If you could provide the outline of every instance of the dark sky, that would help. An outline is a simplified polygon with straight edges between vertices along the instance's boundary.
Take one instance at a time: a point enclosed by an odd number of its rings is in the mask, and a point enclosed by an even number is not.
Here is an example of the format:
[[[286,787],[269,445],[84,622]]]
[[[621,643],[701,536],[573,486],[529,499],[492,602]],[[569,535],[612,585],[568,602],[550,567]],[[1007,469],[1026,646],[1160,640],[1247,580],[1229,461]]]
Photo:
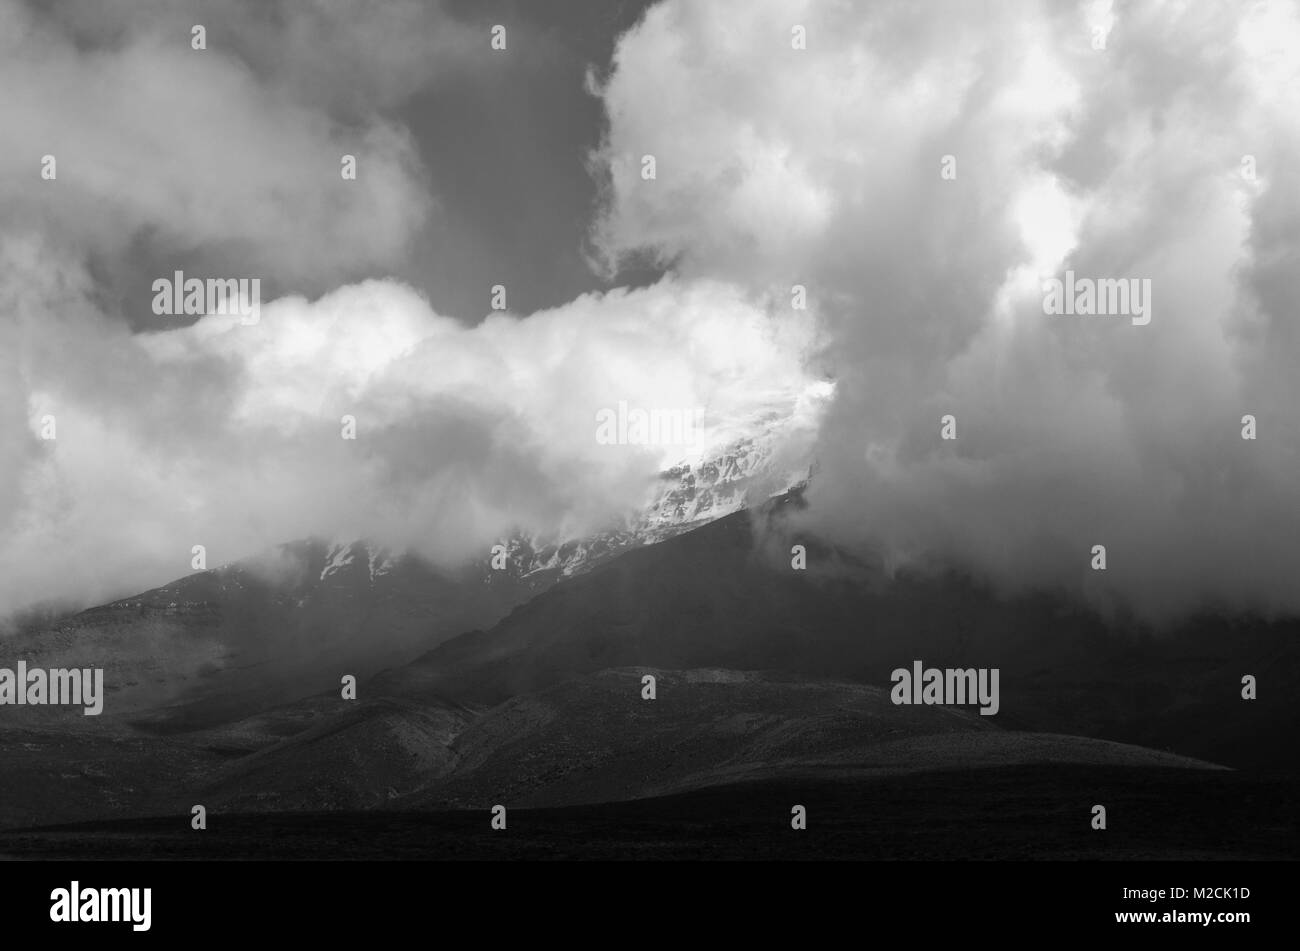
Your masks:
[[[416,246],[410,268],[398,275],[426,290],[436,311],[474,321],[488,310],[489,287],[506,283],[510,309],[520,314],[557,306],[585,291],[604,286],[584,260],[583,252],[599,192],[587,156],[599,143],[605,118],[599,101],[584,90],[586,69],[607,70],[616,37],[636,21],[649,0],[574,0],[570,2],[459,2],[449,5],[455,15],[480,26],[485,36],[494,23],[508,25],[508,54],[487,61],[498,68],[462,73],[421,92],[401,109],[398,117],[412,130],[435,181],[446,184],[439,192],[441,207]],[[617,285],[636,285],[657,275],[650,272],[620,274]]]
[[[434,208],[425,226],[382,263],[341,260],[328,270],[292,275],[266,267],[264,250],[236,242],[175,243],[145,228],[132,237],[128,255],[117,242],[87,254],[106,312],[120,313],[133,329],[148,331],[176,326],[150,312],[152,277],[182,269],[191,275],[262,274],[264,300],[295,292],[313,298],[340,284],[372,277],[398,277],[423,291],[438,312],[474,324],[488,312],[491,285],[506,284],[510,312],[524,314],[565,303],[587,290],[652,283],[662,271],[630,269],[604,281],[588,265],[584,254],[601,184],[587,158],[604,134],[605,118],[600,101],[585,88],[587,70],[607,74],[616,38],[638,20],[650,0],[546,0],[542,2],[451,2],[419,21],[416,54],[430,59],[424,74],[406,62],[394,63],[392,73],[416,76],[404,92],[357,103],[362,93],[348,94],[346,68],[321,64],[331,56],[322,36],[303,38],[300,63],[282,64],[279,51],[294,20],[282,6],[243,2],[190,4],[190,9],[162,8],[149,22],[168,33],[180,33],[191,19],[205,21],[212,50],[239,58],[264,80],[288,73],[287,85],[322,81],[317,104],[339,122],[380,116],[410,131]],[[132,6],[110,3],[98,8],[63,1],[31,9],[89,53],[115,50],[131,41],[131,18],[147,19],[149,2]],[[322,189],[336,183],[335,165],[300,169],[302,176],[320,176]],[[495,53],[488,45],[495,24],[507,27],[507,51]],[[384,65],[370,62],[353,66],[353,72],[384,74]],[[366,90],[364,77],[353,84]]]

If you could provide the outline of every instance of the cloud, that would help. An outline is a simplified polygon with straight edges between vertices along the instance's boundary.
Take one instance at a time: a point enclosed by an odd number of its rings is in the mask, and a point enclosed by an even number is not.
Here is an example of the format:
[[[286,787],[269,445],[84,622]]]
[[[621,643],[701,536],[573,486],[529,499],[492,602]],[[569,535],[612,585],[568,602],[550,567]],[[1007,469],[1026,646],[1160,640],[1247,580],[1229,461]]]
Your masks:
[[[356,0],[347,4],[322,0],[228,0],[215,4],[201,0],[103,0],[93,5],[74,0],[43,0],[30,6],[32,13],[68,37],[80,49],[116,49],[148,40],[163,47],[180,41],[188,48],[192,26],[204,25],[210,49],[239,59],[264,82],[283,88],[297,101],[343,116],[361,117],[376,108],[392,108],[440,77],[462,70],[486,53],[486,32],[452,16],[440,0]]]
[[[1007,587],[1058,586],[1161,619],[1209,603],[1267,611],[1300,609],[1293,573],[1300,560],[1300,485],[1293,479],[1300,444],[1294,366],[1300,350],[1293,310],[1299,297],[1300,22],[1292,5],[1126,5],[829,4],[666,0],[618,43],[612,70],[599,85],[611,126],[596,162],[608,170],[605,210],[593,233],[607,264],[647,252],[685,277],[706,275],[770,292],[804,283],[829,342],[822,356],[837,378],[836,399],[818,444],[822,472],[811,493],[813,526],[847,542],[882,546],[893,559],[954,558]],[[1069,268],[1082,276],[1150,278],[1155,296],[1152,323],[1044,316],[1040,282]],[[1107,573],[1089,570],[1092,545],[1108,547]],[[1259,440],[1239,438],[1244,414],[1259,418]],[[940,440],[940,416],[956,416],[958,439]],[[656,156],[657,179],[639,176],[643,154]],[[807,50],[792,49],[793,26],[806,28]],[[1259,164],[1255,181],[1241,174],[1246,154]],[[956,179],[941,176],[944,155],[956,158]]]
[[[191,546],[203,544],[213,565],[311,534],[362,537],[446,563],[472,560],[516,527],[551,536],[600,528],[641,504],[657,469],[724,441],[770,410],[817,415],[800,367],[809,328],[773,316],[768,298],[706,279],[580,297],[562,307],[524,317],[499,312],[472,326],[434,311],[420,293],[391,279],[348,280],[397,268],[436,200],[409,135],[383,111],[460,63],[465,30],[434,5],[387,1],[345,9],[335,4],[237,4],[220,20],[199,4],[26,5],[0,0],[0,75],[8,107],[0,138],[0,424],[0,615],[43,600],[84,604],[137,591],[189,572]],[[152,279],[173,274],[165,259],[191,276],[249,278],[316,289],[308,296],[262,297],[261,320],[247,327],[219,318],[151,318],[147,334],[116,297],[123,284],[152,297]],[[648,409],[705,411],[704,442],[691,447],[603,445],[596,439],[596,414],[621,402]],[[346,151],[359,157],[356,182],[339,177],[339,156]],[[190,49],[190,23],[208,25],[208,50]],[[356,417],[357,440],[341,439],[343,415]],[[54,180],[40,176],[45,154],[57,162]],[[56,438],[40,439],[47,416],[54,420]]]
[[[772,313],[771,299],[708,278],[587,296],[527,317],[498,312],[472,326],[434,311],[420,293],[392,279],[349,280],[400,265],[436,199],[409,134],[383,111],[466,59],[459,53],[433,65],[443,44],[466,46],[464,29],[436,6],[397,1],[344,8],[334,4],[233,5],[219,18],[201,5],[57,4],[40,9],[0,0],[0,77],[9,107],[0,137],[0,336],[0,616],[38,602],[90,603],[144,589],[190,572],[191,546],[203,544],[213,566],[309,535],[361,537],[449,564],[478,558],[514,529],[568,538],[617,521],[644,502],[657,470],[730,439],[769,412],[801,414],[806,433],[822,401],[809,400],[802,362],[810,328]],[[123,283],[152,298],[152,280],[173,274],[165,259],[191,276],[264,279],[265,284],[316,288],[311,296],[262,297],[261,320],[248,326],[225,318],[151,318],[148,334],[117,305]],[[603,445],[596,437],[597,412],[620,405],[705,414],[700,443],[690,446]],[[345,151],[358,155],[357,181],[341,179],[338,159]],[[208,50],[190,49],[190,23],[208,24]],[[344,415],[356,419],[357,439],[342,439]],[[45,154],[57,161],[54,180],[40,177]],[[41,439],[47,417],[54,419],[55,439]]]
[[[342,271],[394,265],[433,207],[415,149],[406,130],[374,113],[344,122],[272,76],[261,76],[234,51],[213,43],[204,51],[191,50],[188,26],[164,32],[157,24],[119,36],[116,44],[86,52],[52,22],[9,0],[0,3],[0,82],[6,90],[6,120],[0,132],[0,196],[6,208],[5,232],[55,235],[80,254],[100,255],[110,271],[148,253],[195,261],[236,248],[243,266],[288,283],[324,281]],[[345,181],[339,173],[344,153],[357,156],[357,180]],[[57,179],[42,180],[42,161],[47,154],[55,158]]]
[[[1290,6],[1087,5],[973,9],[969,4],[660,3],[619,40],[610,69],[591,81],[609,116],[608,136],[591,163],[605,184],[592,244],[606,273],[647,254],[673,275],[650,288],[588,295],[539,314],[445,315],[393,279],[439,200],[408,131],[386,113],[450,70],[473,68],[463,27],[436,5],[273,5],[212,21],[207,52],[188,48],[196,6],[0,4],[0,74],[10,108],[0,136],[0,400],[0,610],[46,598],[96,599],[165,581],[188,570],[190,545],[204,543],[214,564],[308,534],[362,535],[442,561],[464,560],[513,528],[579,534],[637,506],[655,469],[678,460],[679,447],[606,446],[594,437],[595,413],[619,405],[706,410],[705,451],[792,407],[819,431],[810,527],[844,543],[884,547],[891,561],[954,558],[1006,587],[1057,586],[1163,618],[1208,602],[1268,611],[1300,609],[1290,575],[1300,544],[1295,365],[1300,339],[1292,311],[1299,294],[1300,22]],[[163,259],[208,276],[257,277],[308,293],[263,300],[261,322],[247,327],[214,318],[133,334],[114,293],[164,274]],[[1151,279],[1152,323],[1044,316],[1041,282],[1070,268],[1082,276]],[[376,57],[383,36],[426,29],[448,48],[432,65],[412,42]],[[341,153],[359,156],[358,181],[338,177]],[[1107,573],[1088,570],[1093,544],[1108,546]],[[811,311],[790,309],[791,285],[807,286]],[[58,440],[36,438],[42,415],[57,417]],[[1259,440],[1239,439],[1242,415],[1259,419]],[[42,155],[58,156],[58,180],[40,180]],[[958,440],[940,440],[940,416],[956,416]],[[358,440],[339,438],[342,415],[356,416]],[[656,156],[657,178],[641,179],[643,155]],[[806,28],[808,49],[791,48],[793,26]]]
[[[48,261],[34,248],[11,244],[0,251],[0,287],[26,289],[10,303],[29,324],[54,321],[24,335],[27,434],[11,448],[4,471],[22,475],[0,543],[0,604],[121,594],[188,573],[191,546],[203,544],[211,566],[309,535],[360,537],[450,565],[486,556],[492,544],[518,529],[550,537],[574,537],[609,525],[646,502],[654,473],[685,456],[695,459],[732,435],[735,425],[770,410],[787,417],[809,401],[803,367],[807,327],[771,315],[771,304],[719,282],[666,280],[642,290],[586,295],[560,308],[523,317],[500,313],[471,328],[434,312],[415,290],[393,281],[369,281],[337,289],[315,301],[290,296],[264,305],[256,325],[216,316],[162,333],[141,335],[93,318],[92,283],[73,269],[48,277]],[[602,445],[597,438],[597,412],[622,402],[646,408],[703,409],[705,430],[698,446]],[[48,413],[57,419],[57,439],[39,441],[35,423]],[[343,439],[343,416],[355,418],[357,439]]]

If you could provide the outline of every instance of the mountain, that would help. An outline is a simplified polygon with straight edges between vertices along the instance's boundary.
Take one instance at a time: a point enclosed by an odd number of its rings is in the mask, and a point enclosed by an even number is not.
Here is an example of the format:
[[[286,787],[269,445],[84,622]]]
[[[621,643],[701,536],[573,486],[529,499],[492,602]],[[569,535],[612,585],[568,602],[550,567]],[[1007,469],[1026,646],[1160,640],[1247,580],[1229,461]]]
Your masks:
[[[140,832],[146,845],[198,857],[228,850],[255,856],[269,828],[294,828],[299,855],[356,855],[358,842],[436,824],[402,855],[478,849],[486,807],[502,801],[539,831],[534,845],[582,855],[591,829],[605,855],[625,846],[645,855],[740,854],[787,848],[763,830],[788,828],[790,802],[801,802],[844,833],[831,850],[847,856],[1098,854],[1098,842],[1073,837],[1086,823],[1063,805],[1081,792],[1150,829],[1149,855],[1166,857],[1187,846],[1178,822],[1200,823],[1211,813],[1245,836],[1226,849],[1207,833],[1197,840],[1196,854],[1277,855],[1288,818],[1263,827],[1250,814],[1261,801],[1274,813],[1294,794],[1294,780],[1258,769],[1294,768],[1295,752],[1276,740],[1294,728],[1295,626],[1205,616],[1162,635],[1099,616],[1052,593],[1007,599],[950,567],[889,572],[881,560],[824,545],[801,530],[802,493],[796,491],[576,569],[488,623],[360,681],[358,700],[343,700],[332,669],[319,693],[305,697],[300,674],[279,693],[258,692],[262,668],[230,664],[199,680],[205,696],[148,707],[146,674],[132,715],[77,716],[0,732],[7,769],[0,777],[0,825],[111,818],[113,825],[4,838],[3,852],[65,848],[103,854],[136,816],[168,816]],[[360,544],[308,543],[261,562],[227,566],[110,606],[85,622],[141,646],[152,623],[159,675],[175,673],[166,633],[213,639],[251,605],[251,618],[334,615],[374,636],[440,608],[423,567]],[[897,706],[890,697],[890,672],[919,659],[928,666],[999,668],[1001,709],[995,718],[943,706]],[[458,583],[487,597],[527,583],[529,575],[479,566]],[[182,843],[170,827],[202,801],[222,835]],[[1263,671],[1261,699],[1242,702],[1236,684],[1250,670]],[[807,546],[807,570],[791,567],[790,547]],[[1257,767],[1238,779],[1211,763]],[[658,678],[655,700],[641,697],[646,675]],[[936,822],[951,838],[925,836]],[[259,647],[244,633],[245,658]]]
[[[495,623],[515,607],[564,578],[577,577],[619,555],[687,532],[807,478],[807,469],[782,466],[778,449],[790,421],[769,413],[743,436],[698,460],[668,468],[647,486],[644,509],[618,526],[581,538],[546,538],[521,533],[508,540],[505,569],[493,570],[490,554],[455,568],[437,568],[415,555],[392,552],[363,540],[308,539],[283,545],[260,555],[183,577],[161,587],[63,617],[56,622],[0,640],[0,661],[24,659],[32,666],[103,666],[110,709],[137,715],[137,723],[162,732],[198,728],[247,716],[265,707],[337,687],[343,674],[364,678],[408,660],[450,636]]]
[[[825,778],[882,777],[945,769],[981,769],[1037,763],[1207,769],[1211,764],[1137,747],[1075,737],[1007,731],[974,712],[935,706],[895,706],[881,688],[769,672],[635,668],[600,671],[478,711],[428,695],[420,702],[382,698],[335,703],[308,728],[186,783],[186,793],[224,811],[307,811],[382,807],[403,810],[487,809],[498,802],[526,808],[644,799],[715,786],[809,776]],[[642,696],[644,677],[655,677],[656,698]]]
[[[1277,741],[1300,726],[1292,695],[1300,683],[1300,624],[1204,614],[1165,632],[1094,612],[1057,592],[1007,598],[949,564],[891,570],[881,557],[828,546],[802,529],[803,490],[768,496],[771,486],[801,482],[768,442],[746,436],[709,460],[669,469],[648,488],[645,510],[619,527],[581,539],[509,539],[505,569],[493,569],[489,555],[451,572],[359,540],[304,540],[84,612],[4,642],[0,666],[20,658],[39,666],[104,666],[109,693],[102,718],[51,708],[30,709],[0,730],[0,825],[180,814],[202,800],[222,822],[233,813],[332,813],[355,832],[360,811],[445,816],[501,802],[527,811],[643,801],[658,835],[680,838],[682,813],[734,795],[746,829],[798,795],[847,808],[867,790],[905,823],[949,822],[967,787],[981,790],[969,803],[996,827],[1008,796],[1022,790],[1019,817],[1063,841],[1059,801],[1096,782],[1127,809],[1142,810],[1148,784],[1161,784],[1185,807],[1210,790],[1216,807],[1292,795],[1292,779],[1268,786],[1261,771],[1300,767],[1300,751]],[[919,661],[931,667],[991,667],[1000,671],[1000,710],[995,718],[941,706],[895,706],[889,696],[892,669]],[[869,852],[887,830],[852,809],[853,850]],[[1218,779],[1210,763],[1250,768],[1249,782]],[[1247,672],[1260,678],[1259,700],[1242,701],[1239,681]],[[340,697],[339,677],[357,675],[358,700]],[[900,833],[885,854],[909,854],[914,839]],[[658,697],[641,699],[642,677],[658,677]],[[579,837],[569,813],[553,834]],[[806,569],[791,565],[794,544],[807,551]],[[1178,831],[1162,827],[1162,855]],[[1014,850],[1038,849],[1022,831]],[[253,822],[248,843],[266,830]]]
[[[529,808],[654,798],[709,787],[807,777],[846,779],[868,775],[878,777],[944,769],[975,769],[1048,762],[1212,769],[1210,764],[1145,749],[1079,738],[1006,731],[972,711],[934,706],[895,706],[882,688],[777,673],[712,669],[672,671],[645,667],[600,671],[542,691],[514,697],[471,721],[451,743],[455,767],[406,797],[395,797],[385,805],[395,809],[489,808],[498,801]],[[641,686],[646,675],[656,678],[656,699],[644,699]]]
[[[1002,700],[997,723],[1011,728],[1088,736],[1166,749],[1220,763],[1290,768],[1300,765],[1300,750],[1278,748],[1271,737],[1300,726],[1300,714],[1290,698],[1300,685],[1300,624],[1241,618],[1200,617],[1162,633],[1101,616],[1056,594],[1004,597],[953,568],[935,567],[889,573],[881,564],[824,546],[797,532],[798,492],[758,509],[736,513],[652,547],[639,549],[540,594],[495,625],[448,640],[404,667],[382,672],[366,688],[374,694],[398,697],[440,696],[488,706],[609,667],[772,669],[887,688],[893,670],[920,660],[927,666],[999,668]],[[1253,672],[1266,679],[1270,692],[1250,701],[1240,698],[1242,675]],[[808,547],[808,570],[793,570],[788,552],[796,541]]]
[[[481,565],[450,573],[437,570],[412,556],[396,557],[361,543],[334,544],[311,540],[282,546],[261,556],[187,576],[164,586],[79,613],[52,628],[4,643],[4,656],[25,659],[30,666],[104,666],[108,709],[114,713],[164,708],[153,720],[160,729],[181,728],[246,715],[262,707],[338,685],[342,674],[363,677],[458,629],[495,621],[536,589],[533,585],[507,576],[487,578]],[[183,715],[166,708],[184,702]]]
[[[766,417],[753,435],[742,437],[693,463],[684,461],[661,472],[648,489],[646,503],[624,525],[581,538],[552,538],[518,533],[506,545],[512,573],[523,578],[544,578],[551,581],[584,573],[616,555],[635,548],[656,544],[806,484],[812,472],[807,465],[783,462],[778,446],[787,428],[778,417]]]

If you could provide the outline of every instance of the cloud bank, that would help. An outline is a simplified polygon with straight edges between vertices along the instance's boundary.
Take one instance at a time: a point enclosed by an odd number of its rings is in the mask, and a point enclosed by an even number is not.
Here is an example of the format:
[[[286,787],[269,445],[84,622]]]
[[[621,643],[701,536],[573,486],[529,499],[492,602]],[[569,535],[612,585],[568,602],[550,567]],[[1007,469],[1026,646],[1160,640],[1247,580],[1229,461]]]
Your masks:
[[[435,313],[416,291],[392,281],[348,285],[314,302],[291,296],[264,306],[257,325],[215,316],[171,332],[137,336],[119,328],[92,338],[84,334],[88,305],[53,288],[32,310],[43,321],[54,311],[69,315],[60,332],[46,326],[39,336],[57,352],[27,375],[44,385],[31,393],[25,414],[34,421],[53,414],[58,438],[42,442],[29,432],[0,559],[8,595],[57,597],[70,580],[99,579],[108,590],[133,578],[165,580],[188,572],[191,545],[204,544],[212,566],[287,540],[314,535],[365,538],[448,565],[486,557],[491,545],[517,529],[572,538],[605,527],[645,502],[651,475],[682,457],[699,458],[748,415],[767,407],[788,413],[805,383],[799,361],[801,327],[783,338],[767,313],[727,284],[664,282],[643,290],[585,296],[562,308],[522,318],[497,314],[472,327]],[[600,445],[596,413],[621,401],[640,407],[703,409],[707,432],[699,446]]]
[[[609,116],[606,139],[589,163],[606,188],[592,231],[593,260],[608,273],[647,256],[673,273],[654,287],[594,294],[533,314],[437,314],[421,291],[390,279],[454,182],[436,182],[392,108],[453,69],[474,70],[465,50],[485,41],[437,5],[376,1],[363,14],[327,4],[229,5],[243,16],[212,18],[208,51],[188,48],[197,6],[0,3],[0,80],[7,91],[0,166],[0,613],[48,598],[92,602],[185,574],[194,543],[217,563],[308,534],[365,536],[448,563],[476,556],[509,529],[578,534],[633,508],[674,448],[600,445],[594,414],[620,403],[706,411],[713,446],[770,412],[805,404],[822,375],[835,379],[834,402],[819,431],[808,528],[842,543],[883,549],[890,563],[952,558],[1007,589],[1049,585],[1161,619],[1207,604],[1264,611],[1300,610],[1292,567],[1300,563],[1295,301],[1300,300],[1300,21],[1292,5],[922,5],[664,0],[626,33],[589,82]],[[172,272],[161,260],[207,276],[256,277],[309,293],[270,300],[252,327],[211,318],[141,331],[121,292]],[[1068,269],[1086,277],[1150,279],[1152,323],[1045,316],[1041,286]],[[359,155],[358,181],[340,181],[339,156]],[[437,57],[390,36],[436,36]],[[1089,569],[1094,544],[1108,548],[1107,571]],[[44,155],[58,157],[58,180],[39,178]],[[794,284],[807,287],[809,310],[790,307]],[[57,440],[39,439],[44,416],[57,418]],[[1245,414],[1257,418],[1258,439],[1240,439]],[[341,439],[341,417],[356,418],[357,440]],[[945,415],[955,417],[956,440],[939,438]],[[656,178],[642,178],[644,155],[656,156]]]
[[[585,295],[559,308],[533,314],[437,314],[420,291],[381,275],[401,262],[413,235],[437,205],[437,192],[406,130],[385,109],[441,74],[409,45],[422,29],[452,50],[466,29],[435,6],[402,2],[371,3],[366,18],[327,4],[284,4],[208,20],[209,50],[191,50],[189,24],[205,20],[195,9],[60,5],[40,10],[3,0],[0,79],[11,107],[0,137],[0,196],[8,212],[0,226],[0,389],[0,614],[44,601],[84,604],[140,590],[190,572],[190,547],[203,544],[211,566],[307,535],[362,537],[449,564],[486,556],[491,544],[518,527],[540,535],[583,533],[616,520],[645,500],[653,473],[691,452],[707,452],[767,411],[789,412],[807,386],[801,363],[812,330],[774,311],[771,299],[723,281],[669,279],[639,290]],[[192,275],[264,278],[332,290],[263,302],[259,322],[248,326],[215,315],[138,333],[105,292],[113,277],[163,253]],[[704,411],[706,428],[697,447],[600,445],[596,413],[622,402],[639,407]],[[340,154],[357,153],[361,170],[355,183],[339,177]],[[39,177],[46,153],[58,160],[55,180]],[[169,268],[131,276],[145,289]],[[253,271],[212,269],[231,261],[253,262]],[[343,439],[345,416],[355,420],[356,439]],[[56,438],[42,439],[47,416],[54,420]],[[345,284],[358,271],[380,276]]]
[[[606,263],[649,253],[687,277],[705,275],[772,291],[804,283],[829,341],[822,356],[838,381],[836,400],[821,434],[810,527],[846,542],[883,548],[893,563],[938,557],[957,560],[1009,589],[1053,585],[1160,619],[1209,604],[1266,611],[1300,610],[1300,507],[1296,305],[1300,298],[1300,20],[1294,4],[1106,4],[876,4],[666,0],[620,40],[612,70],[598,83],[611,123],[599,160],[609,169],[607,206],[594,234]],[[1042,282],[1067,270],[1097,278],[1150,278],[1154,304],[1151,324],[1043,315]],[[1090,567],[1095,544],[1108,548],[1106,572]],[[1258,420],[1258,440],[1242,440],[1242,416]],[[941,440],[941,417],[955,416],[957,439]],[[639,175],[644,154],[656,156],[656,180]],[[803,27],[807,49],[793,49],[796,27]]]

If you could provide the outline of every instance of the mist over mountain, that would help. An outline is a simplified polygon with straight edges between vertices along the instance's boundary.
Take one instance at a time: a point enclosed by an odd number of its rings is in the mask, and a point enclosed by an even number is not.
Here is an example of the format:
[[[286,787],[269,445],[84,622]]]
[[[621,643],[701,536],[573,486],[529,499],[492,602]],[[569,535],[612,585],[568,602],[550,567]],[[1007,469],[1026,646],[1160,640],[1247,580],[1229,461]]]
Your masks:
[[[1300,5],[1287,3],[712,0],[366,0],[0,0],[0,857],[225,857],[1295,859],[1300,838],[1300,384]],[[296,875],[257,893],[290,903]]]
[[[396,553],[363,540],[307,540],[281,545],[254,557],[185,576],[167,585],[40,624],[30,621],[27,632],[0,644],[0,655],[50,666],[104,665],[113,705],[120,710],[181,705],[185,724],[250,714],[270,703],[290,701],[336,685],[344,673],[363,679],[386,667],[405,662],[448,637],[496,622],[512,609],[562,579],[584,573],[620,553],[671,538],[807,480],[807,469],[788,469],[776,450],[785,420],[768,418],[764,428],[713,455],[667,469],[647,489],[644,510],[605,531],[579,538],[514,534],[466,563],[450,568],[434,565],[413,553]]]
[[[1300,723],[1287,697],[1300,680],[1299,622],[1204,614],[1173,631],[1150,627],[1138,617],[1109,617],[1065,593],[1008,597],[956,567],[940,563],[891,570],[882,557],[872,563],[799,532],[802,493],[793,493],[756,510],[741,512],[654,547],[637,551],[537,596],[496,625],[449,640],[408,665],[379,675],[372,687],[388,696],[432,695],[491,705],[517,694],[551,687],[570,677],[612,667],[776,669],[887,687],[893,670],[918,660],[941,667],[999,668],[1005,703],[997,718],[1000,724],[1138,743],[1236,765],[1296,765],[1295,751],[1278,751],[1270,736]],[[1265,670],[1280,692],[1243,705],[1241,674]],[[793,570],[791,548],[797,543],[807,547],[808,569]]]

